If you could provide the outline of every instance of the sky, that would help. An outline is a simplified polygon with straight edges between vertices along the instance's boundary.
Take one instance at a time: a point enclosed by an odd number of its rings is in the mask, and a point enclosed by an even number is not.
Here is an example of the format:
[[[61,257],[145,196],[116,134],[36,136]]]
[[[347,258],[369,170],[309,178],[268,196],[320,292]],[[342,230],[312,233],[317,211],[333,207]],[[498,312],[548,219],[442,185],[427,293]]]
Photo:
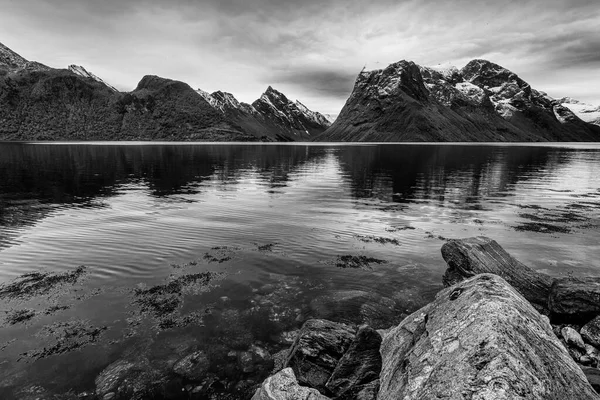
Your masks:
[[[357,75],[363,68],[379,69],[399,60],[410,60],[421,65],[453,64],[460,68],[472,59],[483,58],[510,69],[537,89],[556,97],[568,96],[593,104],[600,104],[600,5],[597,0],[477,0],[161,0],[0,0],[0,41],[27,59],[58,68],[74,64],[81,65],[122,91],[132,91],[142,77],[149,74],[180,80],[209,92],[220,90],[232,93],[240,100],[251,103],[270,85],[293,100],[298,99],[311,109],[337,115],[351,92]]]

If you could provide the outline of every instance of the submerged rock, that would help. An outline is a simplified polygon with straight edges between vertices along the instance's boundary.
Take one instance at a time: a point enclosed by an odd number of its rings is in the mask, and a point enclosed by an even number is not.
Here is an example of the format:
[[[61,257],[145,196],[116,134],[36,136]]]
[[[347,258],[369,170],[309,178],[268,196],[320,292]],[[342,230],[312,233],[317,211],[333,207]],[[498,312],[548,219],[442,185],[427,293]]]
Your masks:
[[[141,400],[153,397],[153,392],[163,384],[165,379],[165,375],[152,367],[148,360],[143,359],[137,361],[119,360],[114,362],[106,367],[95,379],[96,391],[96,396],[101,399],[128,400]]]
[[[261,386],[256,392],[251,400],[327,400],[328,398],[324,396],[317,390],[309,388],[304,386],[300,386],[292,368],[287,368],[266,379]]]
[[[556,279],[552,285],[549,295],[548,304],[551,314],[552,320],[586,323],[600,313],[600,278],[592,277],[587,278],[566,278]]]
[[[334,371],[338,363],[353,341],[355,336],[355,328],[344,324],[318,319],[313,319],[306,322],[303,326],[290,351],[287,366],[292,368],[300,384],[315,388],[323,392],[327,391],[325,385]]]
[[[199,381],[203,379],[208,371],[210,364],[207,355],[202,351],[196,351],[184,357],[176,362],[173,367],[173,372],[187,379],[195,381]]]
[[[448,268],[443,278],[445,286],[450,286],[478,274],[489,273],[497,275],[504,279],[539,310],[543,312],[547,307],[548,297],[553,280],[550,276],[535,271],[517,260],[504,250],[496,241],[483,236],[464,239],[450,240],[442,246],[441,252],[444,259],[448,263]]]
[[[439,292],[434,302],[411,315],[384,337],[381,348],[383,362],[378,399],[420,399],[461,397],[468,394],[468,398],[493,399],[599,399],[582,372],[553,333],[552,328],[519,293],[500,277],[490,274],[482,274]]]
[[[570,327],[563,327],[561,331],[562,336],[567,344],[569,345],[585,351],[585,345],[581,336],[576,330]]]
[[[335,319],[342,322],[351,323],[367,324],[376,328],[389,327],[390,321],[394,321],[399,313],[397,309],[397,303],[392,299],[368,292],[359,290],[341,290],[319,296],[313,299],[310,304],[310,308],[313,315],[318,318],[327,319]]]
[[[580,332],[584,340],[589,343],[596,347],[600,347],[600,315],[583,326]]]

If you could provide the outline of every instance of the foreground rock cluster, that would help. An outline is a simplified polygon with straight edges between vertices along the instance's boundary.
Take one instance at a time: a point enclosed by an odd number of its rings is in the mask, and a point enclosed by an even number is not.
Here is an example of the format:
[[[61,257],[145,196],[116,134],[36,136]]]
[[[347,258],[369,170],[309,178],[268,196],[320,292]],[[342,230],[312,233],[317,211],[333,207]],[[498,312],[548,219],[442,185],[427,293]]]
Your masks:
[[[437,295],[434,301],[406,318],[398,325],[388,330],[375,331],[367,326],[355,327],[323,320],[310,320],[306,322],[289,351],[281,370],[266,380],[254,395],[253,400],[282,399],[466,399],[600,399],[595,390],[599,375],[597,346],[600,342],[600,318],[597,310],[600,280],[592,278],[554,279],[531,269],[516,260],[491,239],[480,237],[461,240],[451,240],[442,247],[442,254],[449,267],[444,277],[446,288]]]

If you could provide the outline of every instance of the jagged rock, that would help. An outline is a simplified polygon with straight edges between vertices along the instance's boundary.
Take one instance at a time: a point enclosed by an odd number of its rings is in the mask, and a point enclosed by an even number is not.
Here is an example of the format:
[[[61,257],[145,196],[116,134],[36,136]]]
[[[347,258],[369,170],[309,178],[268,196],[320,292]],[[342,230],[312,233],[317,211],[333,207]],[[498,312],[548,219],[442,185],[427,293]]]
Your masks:
[[[382,339],[378,332],[368,326],[361,326],[358,331],[352,343],[337,365],[331,376],[325,385],[334,398],[354,398],[350,394],[359,392],[363,390],[364,386],[378,379],[381,368],[381,356],[379,352]]]
[[[535,271],[518,261],[508,253],[495,241],[486,237],[473,237],[473,238],[450,240],[443,245],[441,249],[442,255],[448,266],[443,279],[445,286],[449,286],[478,274],[491,273],[502,277],[522,295],[540,310],[546,309],[549,294],[553,279],[549,276]]]
[[[548,305],[551,315],[552,321],[566,321],[576,323],[587,323],[593,318],[600,314],[600,278],[592,277],[587,278],[564,278],[556,279],[552,285],[549,296]]]
[[[269,86],[265,92],[252,104],[240,102],[231,94],[219,91],[214,92],[210,94],[199,89],[197,92],[216,109],[223,113],[227,119],[240,126],[244,131],[257,137],[278,141],[288,141],[309,140],[313,136],[321,133],[331,124],[322,114],[310,110],[299,101],[292,102],[285,95]]]
[[[585,350],[585,345],[581,336],[576,330],[570,327],[564,327],[561,331],[562,336],[567,344],[575,347],[581,350]]]
[[[195,381],[199,381],[203,379],[208,371],[210,363],[208,358],[204,351],[197,351],[184,357],[175,363],[173,367],[173,372],[187,379]]]
[[[318,319],[313,319],[307,321],[300,330],[299,334],[291,348],[288,360],[286,365],[292,368],[300,384],[309,386],[323,392],[327,391],[325,385],[335,369],[338,363],[353,341],[355,336],[355,328],[344,324]]]
[[[251,400],[326,400],[329,398],[322,395],[318,390],[300,386],[294,374],[293,368],[287,368],[266,379],[261,386],[255,393]]]
[[[596,317],[589,322],[583,326],[580,332],[584,340],[589,343],[596,347],[600,347],[600,316]]]
[[[263,369],[271,370],[273,368],[274,362],[273,358],[270,353],[266,350],[258,346],[253,344],[248,350],[249,351],[240,352],[238,356],[238,362],[241,370],[245,373],[250,373],[262,368]]]
[[[552,328],[518,292],[497,275],[481,274],[441,291],[433,302],[411,315],[384,337],[381,349],[383,365],[380,377],[381,384],[378,399],[402,399],[459,398],[468,394],[469,398],[490,399],[599,399],[582,372],[553,333]]]

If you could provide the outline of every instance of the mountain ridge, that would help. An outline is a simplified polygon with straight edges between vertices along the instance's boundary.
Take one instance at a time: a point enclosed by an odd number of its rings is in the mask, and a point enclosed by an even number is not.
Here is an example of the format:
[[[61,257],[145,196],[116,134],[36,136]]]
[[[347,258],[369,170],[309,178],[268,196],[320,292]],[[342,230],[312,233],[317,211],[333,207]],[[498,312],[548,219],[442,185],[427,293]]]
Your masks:
[[[287,100],[285,96],[269,87],[266,100],[254,102],[259,106],[274,99],[286,99],[285,103],[278,100],[278,107],[267,107],[261,113],[251,105],[238,102],[233,95],[218,91],[212,94],[193,90],[187,83],[151,75],[144,76],[132,92],[121,92],[82,66],[71,65],[66,69],[55,69],[36,62],[29,61],[0,43],[0,140],[174,140],[215,141],[282,141],[307,140],[309,135],[323,132],[330,123],[315,122],[318,114]]]
[[[474,59],[460,69],[453,66],[424,67],[404,59],[381,69],[359,72],[348,101],[332,123],[326,115],[309,110],[300,100],[292,101],[271,86],[252,104],[240,102],[230,93],[217,91],[210,94],[199,89],[194,91],[187,83],[151,75],[144,76],[132,92],[121,92],[81,66],[71,65],[66,69],[55,69],[34,61],[29,61],[0,43],[0,140],[160,140],[231,141],[456,141],[600,141],[600,112],[600,110],[571,99],[555,99],[536,89],[513,72],[499,65],[483,59]]]
[[[600,129],[579,119],[575,114],[545,93],[535,90],[515,73],[499,65],[486,60],[476,59],[466,64],[463,68],[449,67],[436,68],[420,66],[411,61],[402,60],[381,69],[359,72],[353,90],[335,122],[322,134],[315,139],[322,141],[456,141],[491,142],[502,141],[600,141]]]

